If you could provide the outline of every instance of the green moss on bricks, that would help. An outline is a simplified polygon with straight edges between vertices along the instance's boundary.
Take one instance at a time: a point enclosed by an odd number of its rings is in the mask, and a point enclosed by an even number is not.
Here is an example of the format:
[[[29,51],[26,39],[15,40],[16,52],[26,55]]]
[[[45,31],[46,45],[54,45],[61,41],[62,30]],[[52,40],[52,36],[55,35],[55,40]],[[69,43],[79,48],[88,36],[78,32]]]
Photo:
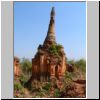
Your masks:
[[[62,45],[58,44],[56,45],[52,44],[54,45],[51,45],[49,49],[51,51],[49,52],[57,56],[58,58],[60,56],[61,48],[62,50]]]

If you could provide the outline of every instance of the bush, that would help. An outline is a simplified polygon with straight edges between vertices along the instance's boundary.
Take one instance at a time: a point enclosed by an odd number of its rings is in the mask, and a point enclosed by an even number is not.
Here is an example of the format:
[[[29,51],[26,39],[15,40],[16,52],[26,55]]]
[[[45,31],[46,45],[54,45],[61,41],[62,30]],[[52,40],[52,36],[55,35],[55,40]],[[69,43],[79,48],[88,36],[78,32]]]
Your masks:
[[[20,91],[20,89],[21,91],[23,87],[22,86],[20,83],[14,83],[14,90]]]
[[[66,72],[65,75],[66,79],[71,80],[72,80],[72,76],[73,77],[71,72]]]
[[[75,67],[81,70],[81,71],[85,73],[86,71],[86,61],[83,59],[81,59],[77,61],[73,60],[68,60],[67,63],[73,65],[75,66],[73,67]]]
[[[73,60],[68,60],[67,63],[73,65],[75,64],[75,61]]]
[[[86,61],[84,59],[80,59],[80,60],[75,62],[75,66],[81,70],[81,71],[86,72]]]
[[[21,74],[19,78],[21,85],[24,86],[27,81],[26,76],[25,78],[24,74]]]
[[[51,85],[52,84],[48,83],[44,86],[43,85],[43,89],[48,91],[50,89]]]
[[[60,57],[60,53],[61,51],[62,45],[58,44],[59,45],[53,45],[55,44],[51,45],[49,49],[50,50],[50,54],[51,53],[59,58]]]
[[[57,51],[60,51],[62,47],[62,45],[58,44],[56,46]]]
[[[14,97],[18,97],[22,98],[24,96],[25,90],[24,92],[24,87],[19,83],[21,82],[14,82]]]
[[[59,97],[60,95],[60,90],[59,89],[55,89],[54,93],[54,97]]]
[[[56,55],[57,53],[56,45],[51,45],[50,48],[50,52]]]

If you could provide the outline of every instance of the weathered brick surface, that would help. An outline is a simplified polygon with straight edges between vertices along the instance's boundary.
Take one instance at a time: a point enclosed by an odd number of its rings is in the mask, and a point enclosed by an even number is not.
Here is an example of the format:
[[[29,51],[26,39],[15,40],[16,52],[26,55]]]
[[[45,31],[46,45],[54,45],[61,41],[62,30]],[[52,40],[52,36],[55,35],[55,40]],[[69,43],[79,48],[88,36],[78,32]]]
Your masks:
[[[48,29],[47,35],[44,41],[43,45],[39,45],[38,48],[38,50],[35,56],[32,60],[32,76],[30,80],[33,81],[31,80],[45,81],[49,81],[53,78],[55,78],[59,80],[60,77],[63,76],[64,76],[66,69],[66,62],[64,50],[63,45],[61,48],[60,53],[60,57],[58,57],[50,52],[50,46],[53,45],[57,45],[56,41],[55,32],[55,13],[54,8],[52,8],[50,22]]]

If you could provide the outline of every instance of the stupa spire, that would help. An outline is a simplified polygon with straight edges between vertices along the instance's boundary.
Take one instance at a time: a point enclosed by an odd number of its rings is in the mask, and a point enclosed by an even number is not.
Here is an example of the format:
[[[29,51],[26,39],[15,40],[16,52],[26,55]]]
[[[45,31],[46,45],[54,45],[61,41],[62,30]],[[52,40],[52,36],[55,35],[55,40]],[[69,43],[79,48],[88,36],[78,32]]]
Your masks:
[[[52,7],[51,14],[50,18],[51,16],[50,21],[48,31],[48,33],[55,33],[54,26],[55,28],[54,24],[55,26],[55,12],[54,7]]]
[[[53,6],[51,12],[51,17],[54,17],[55,15],[55,8]]]
[[[46,42],[55,43],[55,10],[53,6],[51,12],[50,17],[50,21],[47,34],[46,38],[44,42],[44,44],[48,43]]]

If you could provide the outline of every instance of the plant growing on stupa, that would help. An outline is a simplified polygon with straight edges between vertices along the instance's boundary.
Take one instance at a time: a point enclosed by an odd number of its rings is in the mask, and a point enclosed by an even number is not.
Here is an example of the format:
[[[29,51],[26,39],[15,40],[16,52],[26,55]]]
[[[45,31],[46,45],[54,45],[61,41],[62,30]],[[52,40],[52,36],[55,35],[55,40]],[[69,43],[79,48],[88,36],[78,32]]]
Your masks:
[[[51,85],[52,84],[48,83],[44,86],[43,85],[43,89],[48,90],[50,89]]]
[[[50,53],[52,54],[58,58],[60,58],[61,48],[62,50],[62,45],[58,44],[57,45],[53,44],[52,44],[49,49]]]
[[[59,97],[60,95],[60,90],[59,89],[55,89],[54,93],[54,97]]]

